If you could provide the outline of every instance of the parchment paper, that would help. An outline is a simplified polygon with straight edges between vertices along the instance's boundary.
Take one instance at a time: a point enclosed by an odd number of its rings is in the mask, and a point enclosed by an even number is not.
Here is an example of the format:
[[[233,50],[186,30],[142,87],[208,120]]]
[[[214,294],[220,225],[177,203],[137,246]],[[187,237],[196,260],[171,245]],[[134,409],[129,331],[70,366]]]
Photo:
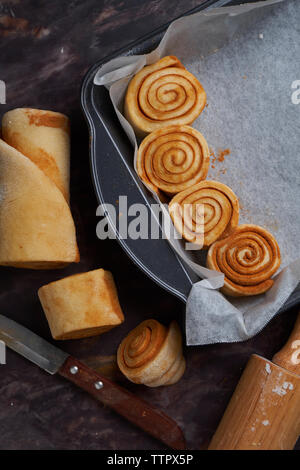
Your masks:
[[[299,243],[300,239],[300,158],[299,154],[300,106],[292,103],[292,83],[299,78],[300,12],[300,2],[296,0],[271,0],[252,4],[214,9],[179,19],[172,23],[157,49],[148,55],[117,58],[102,67],[95,76],[94,84],[108,86],[112,101],[121,123],[136,150],[137,141],[131,127],[122,115],[124,94],[131,77],[145,65],[151,63],[168,54],[176,55],[192,73],[196,75],[206,90],[209,104],[193,124],[205,137],[213,151],[208,179],[214,179],[228,184],[239,197],[241,209],[240,223],[255,223],[271,231],[278,241],[282,257],[281,269],[275,278],[274,286],[264,295],[238,299],[223,296],[217,289],[222,286],[224,276],[201,267],[205,262],[203,252],[185,252],[181,242],[170,240],[173,247],[203,280],[194,284],[188,299],[186,311],[186,339],[188,345],[241,341],[250,338],[262,329],[281,307],[300,281]],[[220,150],[228,149],[230,153],[222,157]]]

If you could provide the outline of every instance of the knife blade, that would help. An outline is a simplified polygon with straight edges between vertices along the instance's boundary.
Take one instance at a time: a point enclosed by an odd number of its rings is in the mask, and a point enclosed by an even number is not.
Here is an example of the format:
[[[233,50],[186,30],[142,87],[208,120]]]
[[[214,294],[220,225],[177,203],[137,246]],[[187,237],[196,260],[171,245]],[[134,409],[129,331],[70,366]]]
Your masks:
[[[86,391],[103,404],[111,408],[129,421],[173,449],[181,450],[186,449],[185,439],[182,431],[175,421],[161,411],[122,387],[108,379],[71,356],[62,351],[20,324],[0,314],[0,340],[4,341],[7,346],[51,374],[59,374]]]
[[[4,341],[6,345],[24,357],[40,367],[52,375],[58,372],[60,368],[67,359],[68,355],[23,326],[8,318],[0,314],[0,340]]]

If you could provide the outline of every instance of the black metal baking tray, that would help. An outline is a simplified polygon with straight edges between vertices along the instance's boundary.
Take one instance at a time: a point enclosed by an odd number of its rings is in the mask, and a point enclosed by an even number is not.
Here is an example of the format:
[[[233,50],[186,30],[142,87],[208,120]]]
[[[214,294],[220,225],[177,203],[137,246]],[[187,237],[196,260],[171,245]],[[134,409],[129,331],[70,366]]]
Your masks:
[[[139,203],[146,205],[149,215],[149,221],[151,216],[151,205],[155,201],[136,175],[133,165],[133,149],[126,135],[119,122],[112,105],[106,87],[93,86],[93,79],[97,69],[115,57],[148,53],[158,45],[169,24],[162,27],[106,57],[100,60],[91,67],[84,78],[81,90],[81,106],[89,127],[90,135],[90,155],[91,173],[96,194],[99,204],[111,204],[118,213],[119,195],[127,195],[128,205]],[[150,239],[122,239],[117,227],[108,214],[110,228],[127,254],[146,274],[161,286],[178,297],[185,303],[193,283],[199,280],[195,273],[180,259],[172,249],[167,241],[160,236],[158,240]],[[197,7],[186,12],[184,16],[212,7],[245,3],[250,3],[252,1],[208,0]],[[286,310],[300,301],[300,287],[291,296],[281,310]],[[156,220],[158,232],[162,233],[160,222]]]

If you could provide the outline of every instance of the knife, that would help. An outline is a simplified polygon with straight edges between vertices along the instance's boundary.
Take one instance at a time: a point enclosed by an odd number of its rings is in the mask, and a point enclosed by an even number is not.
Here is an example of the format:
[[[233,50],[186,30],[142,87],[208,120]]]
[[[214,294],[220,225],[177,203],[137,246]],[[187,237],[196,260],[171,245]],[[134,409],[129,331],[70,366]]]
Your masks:
[[[7,346],[43,369],[52,375],[57,373],[82,388],[99,401],[112,409],[129,421],[173,449],[182,450],[186,449],[185,439],[182,431],[175,421],[162,412],[115,383],[95,371],[76,359],[46,341],[31,331],[7,317],[0,315],[0,340],[4,341]]]

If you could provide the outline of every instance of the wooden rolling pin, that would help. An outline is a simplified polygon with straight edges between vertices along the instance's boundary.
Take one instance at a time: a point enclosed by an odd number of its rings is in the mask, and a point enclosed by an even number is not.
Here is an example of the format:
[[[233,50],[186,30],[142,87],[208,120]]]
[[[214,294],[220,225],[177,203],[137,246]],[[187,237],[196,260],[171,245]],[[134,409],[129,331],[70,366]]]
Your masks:
[[[289,450],[293,449],[300,433],[300,312],[299,314],[294,329],[285,346],[276,354],[271,361],[257,355],[251,357],[231,399],[223,417],[209,446],[209,450]]]

